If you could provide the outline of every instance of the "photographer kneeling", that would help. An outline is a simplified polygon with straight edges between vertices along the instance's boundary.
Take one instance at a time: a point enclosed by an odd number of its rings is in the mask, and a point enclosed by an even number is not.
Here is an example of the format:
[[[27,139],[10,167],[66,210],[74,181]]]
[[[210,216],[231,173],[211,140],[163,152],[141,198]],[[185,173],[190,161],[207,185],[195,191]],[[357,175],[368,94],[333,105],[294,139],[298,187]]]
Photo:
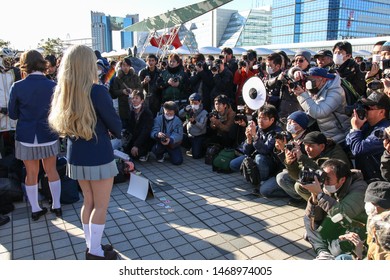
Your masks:
[[[202,98],[198,93],[193,93],[189,98],[190,105],[185,107],[179,111],[179,118],[185,119],[184,128],[183,141],[182,145],[189,150],[185,153],[189,156],[191,156],[195,159],[198,159],[202,157],[204,152],[203,149],[206,136],[207,115],[207,111],[203,109]]]
[[[164,154],[168,152],[170,159],[171,163],[175,165],[179,165],[183,163],[183,158],[180,145],[182,141],[183,137],[183,128],[181,120],[175,114],[177,111],[177,104],[173,101],[168,101],[164,103],[163,108],[164,114],[157,116],[154,120],[154,124],[151,133],[151,138],[156,139],[156,144],[153,146],[152,151],[155,155],[158,162],[162,163],[165,159]]]
[[[343,253],[344,246],[340,243],[339,236],[349,231],[358,232],[364,236],[359,237],[364,240],[365,225],[367,218],[364,207],[364,200],[367,184],[364,180],[361,172],[357,170],[351,171],[347,163],[337,159],[329,159],[321,165],[321,170],[316,170],[314,174],[305,174],[305,178],[301,178],[306,183],[301,185],[311,194],[305,211],[304,224],[306,231],[306,238],[311,244],[317,255],[316,259],[330,260]],[[343,219],[335,219],[337,213]]]

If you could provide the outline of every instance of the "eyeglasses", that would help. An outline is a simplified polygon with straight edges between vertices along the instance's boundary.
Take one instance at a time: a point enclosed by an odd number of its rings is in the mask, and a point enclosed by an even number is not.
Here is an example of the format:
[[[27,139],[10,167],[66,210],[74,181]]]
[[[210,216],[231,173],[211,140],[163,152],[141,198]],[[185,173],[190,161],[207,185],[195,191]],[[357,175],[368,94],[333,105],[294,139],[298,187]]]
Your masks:
[[[298,61],[299,63],[303,63],[304,61],[304,59],[299,59],[295,60],[296,64]]]

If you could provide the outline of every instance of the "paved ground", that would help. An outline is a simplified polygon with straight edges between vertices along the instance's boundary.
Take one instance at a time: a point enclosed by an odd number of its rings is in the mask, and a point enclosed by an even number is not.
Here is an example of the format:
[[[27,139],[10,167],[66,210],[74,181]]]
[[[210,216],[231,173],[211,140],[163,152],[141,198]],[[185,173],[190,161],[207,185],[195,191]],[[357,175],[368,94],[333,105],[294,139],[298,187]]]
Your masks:
[[[287,206],[287,199],[276,199],[258,198],[252,195],[252,187],[238,174],[219,174],[211,171],[211,166],[204,164],[204,160],[195,160],[186,156],[182,166],[173,166],[168,162],[158,163],[151,157],[147,163],[136,163],[136,168],[152,182],[155,197],[144,201],[127,194],[128,182],[115,185],[112,193],[103,243],[111,242],[120,253],[122,259],[159,260],[188,259],[192,260],[217,259],[273,259],[278,260],[313,259],[314,254],[309,244],[302,239],[303,232],[302,209]],[[40,260],[63,259],[84,259],[86,249],[79,216],[81,201],[70,205],[63,205],[63,219],[56,218],[51,212],[34,223],[30,217],[30,207],[24,202],[15,204],[16,208],[10,215],[12,221],[0,228],[0,260],[36,259]],[[42,202],[48,207],[47,202]]]

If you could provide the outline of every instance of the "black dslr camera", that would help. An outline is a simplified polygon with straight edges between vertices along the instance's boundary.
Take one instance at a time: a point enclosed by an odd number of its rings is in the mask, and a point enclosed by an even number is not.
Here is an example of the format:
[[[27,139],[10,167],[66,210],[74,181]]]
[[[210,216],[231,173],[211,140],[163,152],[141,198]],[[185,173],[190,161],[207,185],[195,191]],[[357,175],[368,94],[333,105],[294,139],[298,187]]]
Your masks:
[[[236,122],[240,121],[244,121],[247,122],[247,117],[245,111],[245,106],[239,105],[237,107],[237,112],[234,118],[235,123]]]
[[[282,140],[286,139],[286,142],[290,142],[288,141],[292,140],[292,136],[289,132],[285,131],[280,131],[282,132],[274,132],[274,135],[273,135],[275,139]]]
[[[209,118],[214,117],[217,119],[219,119],[219,114],[217,110],[213,109],[208,115]]]
[[[356,110],[357,116],[358,114],[359,119],[363,120],[366,116],[366,107],[361,101],[357,101],[355,104],[351,105],[349,105],[345,106],[345,114],[349,116],[352,116],[354,110]]]
[[[188,105],[184,107],[184,111],[186,112],[186,117],[188,118],[192,118],[194,115],[195,114],[193,110],[192,111],[192,106],[190,105]]]
[[[320,184],[324,184],[327,177],[327,173],[320,169],[317,169],[317,170],[307,167],[303,167],[301,171],[299,173],[299,177],[298,182],[303,185],[310,184],[311,184],[315,181],[315,177],[317,178],[320,183]]]
[[[295,147],[293,143],[288,143],[285,145],[285,149],[290,150],[288,151],[292,151],[294,148]]]
[[[216,60],[214,64],[209,66],[209,70],[211,70],[213,72],[219,72],[220,68],[220,61]]]
[[[383,140],[390,139],[390,137],[386,132],[385,130],[378,130],[374,131],[375,138],[376,136],[379,139]]]

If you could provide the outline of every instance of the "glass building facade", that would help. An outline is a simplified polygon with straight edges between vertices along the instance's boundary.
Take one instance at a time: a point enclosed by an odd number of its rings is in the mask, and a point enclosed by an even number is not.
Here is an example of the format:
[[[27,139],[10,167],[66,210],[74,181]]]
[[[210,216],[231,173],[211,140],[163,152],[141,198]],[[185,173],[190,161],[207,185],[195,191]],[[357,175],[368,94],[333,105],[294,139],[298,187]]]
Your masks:
[[[271,28],[272,22],[271,17],[271,7],[265,8],[258,8],[232,14],[230,20],[218,45],[219,46],[240,47],[244,46],[259,45],[264,45],[271,44]]]
[[[358,38],[384,36],[390,35],[390,0],[280,0],[273,1],[272,16],[272,44],[295,43]]]
[[[112,31],[120,31],[120,45],[122,49],[134,46],[134,36],[133,32],[125,32],[120,30],[139,21],[139,15],[126,15],[126,17],[112,17],[103,13],[95,12],[91,12],[91,22],[92,44],[92,49],[97,50],[101,52],[109,52],[113,50],[113,40]]]

